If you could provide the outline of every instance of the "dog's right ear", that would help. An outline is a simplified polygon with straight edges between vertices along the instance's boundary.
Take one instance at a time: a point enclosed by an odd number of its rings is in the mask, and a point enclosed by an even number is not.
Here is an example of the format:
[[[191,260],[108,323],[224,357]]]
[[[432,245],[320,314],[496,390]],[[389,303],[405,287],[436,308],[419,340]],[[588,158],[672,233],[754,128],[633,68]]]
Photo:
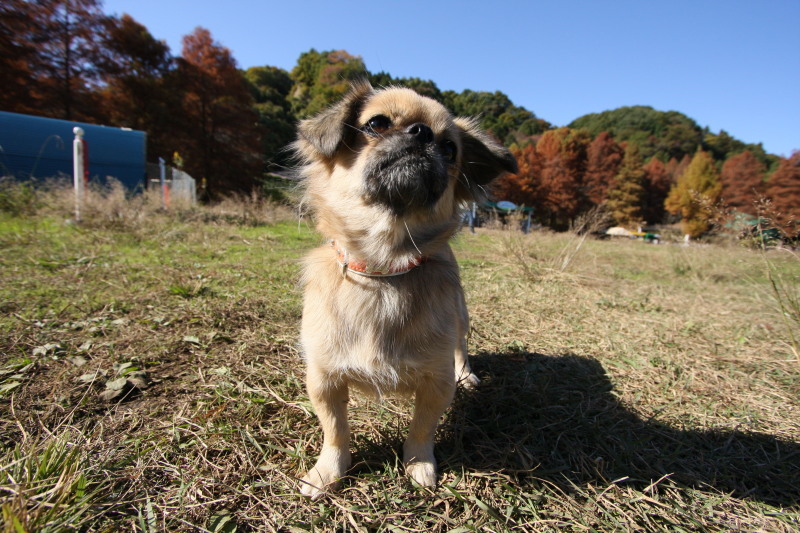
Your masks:
[[[298,138],[295,144],[295,150],[310,160],[320,156],[327,158],[332,158],[342,143],[357,132],[359,128],[356,122],[364,101],[374,90],[367,80],[352,82],[349,92],[339,102],[310,118],[301,121],[298,127]]]

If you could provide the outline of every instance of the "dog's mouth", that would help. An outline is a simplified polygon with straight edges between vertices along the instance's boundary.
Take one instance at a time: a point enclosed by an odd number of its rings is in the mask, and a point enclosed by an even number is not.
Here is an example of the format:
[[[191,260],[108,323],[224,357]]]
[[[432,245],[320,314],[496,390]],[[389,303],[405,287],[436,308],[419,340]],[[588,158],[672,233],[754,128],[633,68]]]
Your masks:
[[[365,170],[364,192],[367,200],[385,205],[399,215],[404,214],[411,210],[433,207],[441,197],[448,185],[448,163],[434,144],[424,145],[402,143],[406,146],[391,146],[386,149],[377,148],[370,158]]]

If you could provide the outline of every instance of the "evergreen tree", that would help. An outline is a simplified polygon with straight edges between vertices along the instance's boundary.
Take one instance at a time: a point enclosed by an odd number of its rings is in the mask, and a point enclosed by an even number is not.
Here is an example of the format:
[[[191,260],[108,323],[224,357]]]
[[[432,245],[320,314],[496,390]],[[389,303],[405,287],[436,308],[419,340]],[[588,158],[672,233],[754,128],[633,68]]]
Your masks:
[[[281,167],[289,164],[290,154],[285,148],[293,139],[295,135],[295,125],[297,121],[291,110],[289,99],[293,84],[288,72],[276,67],[264,66],[249,68],[244,75],[250,86],[251,93],[255,101],[255,109],[259,116],[259,121],[262,127],[262,151],[266,165]]]
[[[645,172],[642,167],[642,161],[637,144],[630,143],[626,148],[624,157],[619,171],[615,178],[613,187],[609,189],[606,205],[617,224],[633,230],[643,222],[643,209]]]
[[[720,198],[722,186],[719,180],[719,173],[710,155],[702,150],[698,150],[686,169],[680,176],[668,195],[665,204],[666,209],[673,214],[680,214],[682,231],[692,237],[698,237],[711,229],[711,224],[714,217],[714,211]]]
[[[368,73],[361,57],[352,55],[343,50],[319,52],[313,49],[302,54],[290,74],[294,84],[290,97],[293,114],[300,118],[310,116],[320,111],[344,95],[349,88],[350,81],[368,77]]]

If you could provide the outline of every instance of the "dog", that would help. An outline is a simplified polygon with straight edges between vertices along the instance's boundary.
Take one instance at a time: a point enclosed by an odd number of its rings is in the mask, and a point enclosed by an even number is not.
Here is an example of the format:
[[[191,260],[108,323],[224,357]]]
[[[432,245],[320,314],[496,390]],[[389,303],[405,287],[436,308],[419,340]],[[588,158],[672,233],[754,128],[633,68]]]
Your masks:
[[[512,154],[480,128],[474,119],[453,117],[443,105],[408,88],[390,87],[376,90],[367,82],[354,82],[342,100],[316,115],[300,122],[293,150],[299,158],[303,200],[326,243],[307,255],[303,267],[304,300],[300,339],[307,367],[306,386],[325,438],[316,464],[301,478],[301,494],[315,499],[334,488],[351,464],[347,410],[351,387],[377,398],[390,394],[414,395],[414,414],[402,449],[406,473],[421,486],[434,487],[438,478],[433,441],[438,422],[452,400],[458,381],[470,387],[480,383],[468,364],[466,342],[469,320],[457,263],[448,242],[460,227],[462,207],[502,172],[516,173],[518,167]]]

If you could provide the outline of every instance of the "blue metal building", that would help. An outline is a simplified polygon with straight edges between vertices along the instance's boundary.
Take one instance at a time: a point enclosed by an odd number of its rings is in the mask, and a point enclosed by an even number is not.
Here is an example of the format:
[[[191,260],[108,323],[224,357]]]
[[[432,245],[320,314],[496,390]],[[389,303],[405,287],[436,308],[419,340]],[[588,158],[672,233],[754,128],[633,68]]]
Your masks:
[[[85,132],[84,139],[88,148],[88,175],[90,179],[104,182],[111,176],[132,190],[144,185],[146,173],[146,132],[0,111],[0,176],[12,176],[18,179],[42,179],[63,175],[71,177],[73,172],[72,149],[74,127],[79,125]]]

